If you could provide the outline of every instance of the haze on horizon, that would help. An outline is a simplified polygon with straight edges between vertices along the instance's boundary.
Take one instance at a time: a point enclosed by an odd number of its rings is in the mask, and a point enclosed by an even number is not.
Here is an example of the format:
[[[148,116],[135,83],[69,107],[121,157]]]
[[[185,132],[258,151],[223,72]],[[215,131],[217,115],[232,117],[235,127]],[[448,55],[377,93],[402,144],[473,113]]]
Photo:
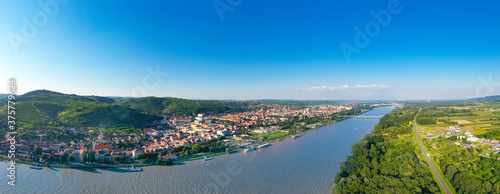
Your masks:
[[[194,1],[141,2],[129,1],[119,3],[96,1],[41,0],[37,1],[0,1],[0,77],[6,87],[0,87],[0,93],[6,93],[7,77],[18,78],[19,94],[39,89],[82,95],[117,96],[144,96],[175,97],[191,99],[227,99],[242,100],[265,99],[330,100],[416,100],[463,99],[500,94],[500,24],[500,16],[497,12],[500,2],[490,1],[479,3],[470,0],[450,3],[413,0],[367,2],[358,0],[335,2],[323,0],[312,2],[244,0],[231,4],[224,0],[200,2]],[[350,48],[351,54],[346,54],[346,48]]]

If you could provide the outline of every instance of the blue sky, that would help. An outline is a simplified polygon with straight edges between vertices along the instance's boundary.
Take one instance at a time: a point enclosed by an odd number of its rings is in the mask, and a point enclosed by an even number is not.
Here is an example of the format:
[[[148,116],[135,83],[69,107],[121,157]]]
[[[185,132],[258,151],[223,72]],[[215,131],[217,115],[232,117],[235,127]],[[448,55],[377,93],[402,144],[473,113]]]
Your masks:
[[[253,0],[229,1],[225,0],[144,2],[138,1],[96,1],[42,0],[38,1],[0,1],[0,78],[17,77],[20,94],[37,89],[47,89],[71,94],[114,96],[165,96],[195,99],[382,99],[396,100],[459,99],[500,94],[500,15],[496,9],[500,6],[499,1],[450,1],[436,2],[417,0],[368,2],[359,0],[349,1],[275,1]],[[341,49],[341,42],[355,47],[358,53],[352,53],[347,57]],[[369,41],[364,40],[364,46],[356,45],[357,26]],[[381,15],[384,26],[370,13],[389,13],[390,19]],[[6,87],[0,87],[0,93],[6,93]],[[46,10],[41,4],[51,5]]]

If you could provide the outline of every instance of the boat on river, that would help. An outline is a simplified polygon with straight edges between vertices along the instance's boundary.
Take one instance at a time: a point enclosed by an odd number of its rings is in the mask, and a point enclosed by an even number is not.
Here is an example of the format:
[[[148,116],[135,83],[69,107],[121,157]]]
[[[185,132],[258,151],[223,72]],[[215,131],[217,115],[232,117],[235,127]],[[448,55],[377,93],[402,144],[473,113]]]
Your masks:
[[[254,151],[257,149],[253,147],[251,148],[245,149],[244,152],[245,153],[249,152]]]
[[[139,167],[140,168],[135,168],[133,164],[129,167],[129,168],[124,171],[131,172],[138,172],[143,171],[143,169]]]
[[[202,156],[204,157],[203,161],[206,161],[214,159],[212,157],[208,157],[208,159],[206,156]]]
[[[291,137],[293,138],[297,138],[302,136],[302,134],[298,134],[300,135],[295,135]]]
[[[37,164],[34,165],[29,167],[32,169],[39,170],[40,170],[43,168]]]
[[[260,145],[257,147],[259,149],[271,146],[271,144],[267,143],[266,144]]]

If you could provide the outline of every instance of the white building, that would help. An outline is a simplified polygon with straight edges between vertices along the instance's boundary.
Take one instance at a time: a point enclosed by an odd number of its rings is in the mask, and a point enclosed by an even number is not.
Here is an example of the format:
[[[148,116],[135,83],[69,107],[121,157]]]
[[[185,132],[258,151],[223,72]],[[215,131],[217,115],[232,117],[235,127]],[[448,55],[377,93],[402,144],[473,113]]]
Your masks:
[[[196,120],[201,123],[203,123],[205,120],[203,114],[198,114],[196,118],[195,116],[195,120]]]
[[[217,133],[217,135],[225,136],[232,135],[232,133],[230,131],[226,130],[218,130]]]
[[[132,151],[132,156],[133,158],[137,158],[138,155],[144,153],[140,150],[135,149],[133,150]]]

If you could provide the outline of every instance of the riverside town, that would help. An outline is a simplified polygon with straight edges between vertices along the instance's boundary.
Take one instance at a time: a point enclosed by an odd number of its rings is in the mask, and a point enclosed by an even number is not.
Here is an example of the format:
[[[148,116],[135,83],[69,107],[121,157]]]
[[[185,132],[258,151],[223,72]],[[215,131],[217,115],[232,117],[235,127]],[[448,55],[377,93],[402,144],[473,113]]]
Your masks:
[[[133,126],[127,127],[112,123],[95,127],[86,126],[81,123],[65,124],[61,121],[43,127],[21,123],[22,127],[17,130],[17,141],[10,131],[0,139],[0,155],[2,150],[10,149],[7,154],[9,158],[13,158],[17,155],[17,161],[24,163],[57,167],[118,167],[138,163],[135,165],[170,164],[187,160],[202,159],[209,156],[257,147],[268,142],[275,141],[344,119],[364,112],[382,104],[352,103],[347,103],[305,106],[301,105],[284,105],[261,102],[249,102],[238,107],[228,113],[217,113],[211,109],[193,116],[189,114],[157,114],[149,123],[145,123],[143,128],[138,128]],[[62,99],[71,99],[72,96],[49,91],[35,91],[19,97],[19,99],[38,98],[35,96],[57,96]],[[18,116],[22,117],[21,112],[24,102],[20,102],[15,106],[18,110]],[[48,110],[47,104],[35,105]],[[50,118],[38,118],[42,121],[50,121]]]

